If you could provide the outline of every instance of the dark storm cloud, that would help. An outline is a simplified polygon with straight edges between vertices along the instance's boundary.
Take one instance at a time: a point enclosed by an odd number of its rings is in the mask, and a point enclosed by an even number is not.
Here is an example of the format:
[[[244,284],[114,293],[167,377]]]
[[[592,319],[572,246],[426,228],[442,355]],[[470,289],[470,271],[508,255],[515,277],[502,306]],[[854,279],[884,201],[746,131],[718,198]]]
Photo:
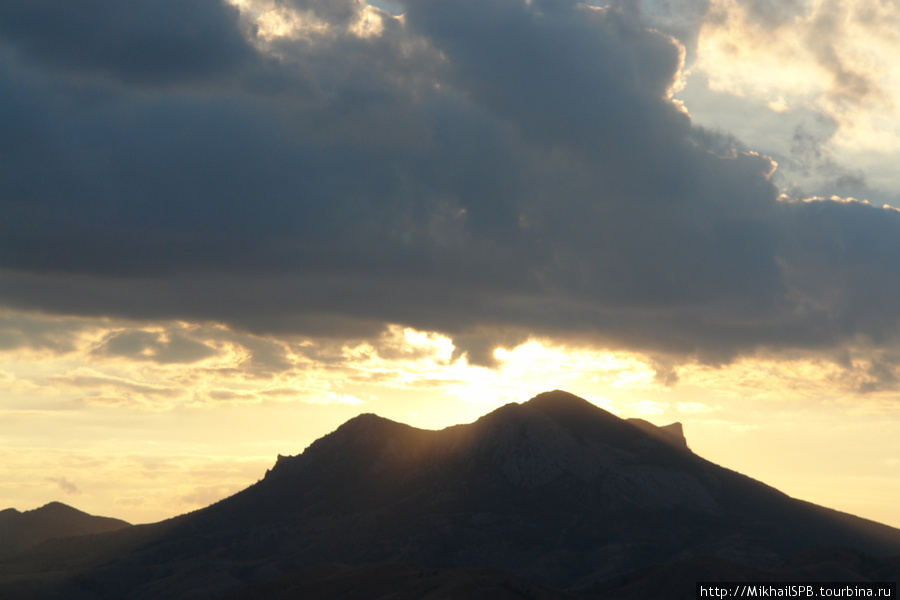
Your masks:
[[[668,98],[682,56],[670,37],[644,27],[633,11],[556,2],[409,0],[403,21],[385,17],[382,34],[363,38],[350,31],[361,15],[362,3],[293,1],[281,5],[315,13],[328,30],[310,28],[294,38],[236,42],[234,32],[254,33],[231,9],[208,1],[192,8],[149,2],[142,27],[159,29],[158,59],[115,62],[97,47],[131,43],[124,5],[108,5],[112,15],[92,20],[99,41],[64,36],[73,62],[56,59],[50,25],[35,25],[29,33],[4,33],[0,66],[0,301],[15,308],[74,314],[222,322],[258,333],[290,332],[341,339],[372,337],[391,322],[449,334],[474,363],[491,364],[494,343],[516,344],[530,334],[635,348],[652,353],[668,373],[679,355],[718,364],[758,347],[834,348],[862,334],[885,346],[896,343],[898,308],[898,214],[858,203],[780,201],[769,178],[774,164],[765,157],[733,150],[728,138],[692,127],[689,116]],[[200,14],[218,27],[195,29],[221,48],[212,59],[196,55],[168,16],[188,21]],[[107,354],[153,353],[162,341],[133,336],[107,340]],[[40,3],[37,13],[13,3],[19,17],[39,24],[61,22],[71,9]],[[183,53],[186,66],[166,64],[170,52]],[[184,341],[185,361],[203,349]]]
[[[238,10],[224,7],[218,0],[194,0],[187,2],[172,0],[150,3],[121,0],[84,0],[77,2],[57,2],[53,0],[6,0],[0,6],[0,34],[27,61],[65,76],[105,76],[136,84],[156,85],[169,82],[194,81],[228,72],[251,57],[249,45],[238,25]]]

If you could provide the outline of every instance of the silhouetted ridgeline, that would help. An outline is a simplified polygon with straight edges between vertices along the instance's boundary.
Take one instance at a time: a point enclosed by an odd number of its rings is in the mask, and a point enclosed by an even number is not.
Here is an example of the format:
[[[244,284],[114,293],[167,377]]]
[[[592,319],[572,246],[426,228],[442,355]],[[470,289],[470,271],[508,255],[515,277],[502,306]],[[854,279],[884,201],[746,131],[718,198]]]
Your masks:
[[[43,542],[50,539],[109,532],[132,526],[127,522],[117,519],[93,516],[59,502],[52,502],[37,509],[23,512],[11,508],[0,511],[0,555],[20,552],[37,546]]]
[[[696,578],[732,580],[763,575],[769,580],[796,575],[828,559],[836,570],[859,578],[896,576],[897,560],[870,556],[900,553],[900,530],[789,498],[773,488],[702,459],[689,450],[679,423],[662,429],[640,420],[625,421],[569,393],[558,391],[541,394],[523,404],[508,404],[472,423],[434,431],[421,430],[369,414],[357,416],[294,457],[281,457],[260,483],[205,509],[152,526],[138,527],[94,538],[91,544],[64,539],[0,563],[0,597],[131,598],[284,598],[375,597],[418,598],[439,589],[444,597],[477,598],[472,589],[491,591],[488,597],[581,598],[680,597],[678,582],[690,582],[689,598]],[[830,545],[828,556],[814,553],[779,567],[792,556]],[[52,556],[56,569],[49,574],[37,571]]]

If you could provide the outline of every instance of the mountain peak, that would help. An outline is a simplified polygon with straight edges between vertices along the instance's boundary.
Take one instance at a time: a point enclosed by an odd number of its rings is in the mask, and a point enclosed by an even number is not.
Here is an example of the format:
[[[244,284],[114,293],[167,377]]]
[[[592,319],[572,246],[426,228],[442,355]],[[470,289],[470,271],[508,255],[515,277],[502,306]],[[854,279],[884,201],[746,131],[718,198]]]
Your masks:
[[[596,429],[601,428],[614,439],[623,439],[633,437],[635,428],[642,433],[677,449],[689,450],[681,422],[676,422],[663,426],[658,426],[639,418],[622,419],[617,416],[574,394],[561,390],[554,390],[538,394],[522,405],[535,409],[555,421],[584,431],[586,426]]]
[[[71,518],[90,517],[89,514],[61,502],[57,501],[52,501],[44,505],[28,512],[44,518]]]
[[[373,444],[380,445],[389,439],[415,429],[411,426],[371,413],[363,413],[345,422],[334,431],[313,443],[308,450],[312,450],[318,446],[339,447],[345,452],[351,448],[370,448]]]
[[[14,509],[6,509],[0,513],[0,554],[16,552],[25,549],[35,547],[46,540],[107,532],[130,527],[130,524],[122,520],[91,515],[61,502],[54,501],[38,508],[21,512]]]
[[[556,422],[571,428],[580,429],[586,426],[594,428],[611,428],[615,429],[625,425],[625,421],[585,399],[561,389],[540,393],[522,405],[540,412]]]
[[[569,392],[560,389],[540,393],[523,404],[545,412],[565,412],[582,411],[597,412],[595,411],[607,412],[587,400]]]
[[[320,563],[359,565],[414,561],[431,569],[462,565],[508,571],[551,585],[586,590],[591,584],[650,564],[711,554],[758,566],[772,565],[798,552],[827,544],[847,546],[869,553],[895,553],[900,546],[900,531],[792,499],[765,485],[713,464],[676,445],[683,433],[679,424],[659,427],[646,422],[621,419],[574,395],[557,390],[537,395],[527,402],[507,404],[473,422],[436,431],[416,428],[371,414],[358,415],[293,457],[279,457],[277,468],[257,484],[223,501],[160,526],[102,539],[104,556],[122,556],[105,565],[89,565],[64,585],[66,592],[44,597],[75,597],[87,590],[110,590],[106,597],[198,597],[215,589],[218,597],[245,583],[273,582],[272,593],[297,569]],[[81,564],[88,539],[49,544],[25,583],[42,590],[47,583],[46,562],[63,565],[51,575],[63,579],[63,568]],[[833,564],[856,564],[854,557],[831,553],[814,556],[815,574],[836,572]],[[34,515],[5,511],[4,519],[24,522]],[[644,586],[637,597],[662,597]],[[0,596],[6,597],[10,584],[0,580]],[[353,586],[370,593],[373,586],[363,582]],[[52,537],[60,537],[58,524],[52,522]],[[9,537],[0,540],[0,549],[10,548]],[[34,536],[17,544],[36,545]],[[209,561],[200,570],[197,560]]]
[[[373,468],[377,470],[386,463],[407,464],[420,454],[422,441],[432,433],[370,413],[363,413],[352,418],[341,425],[334,431],[313,442],[302,454],[294,456],[279,455],[274,467],[266,473],[286,475],[293,474],[310,464],[328,464],[327,470],[335,471],[346,468]]]

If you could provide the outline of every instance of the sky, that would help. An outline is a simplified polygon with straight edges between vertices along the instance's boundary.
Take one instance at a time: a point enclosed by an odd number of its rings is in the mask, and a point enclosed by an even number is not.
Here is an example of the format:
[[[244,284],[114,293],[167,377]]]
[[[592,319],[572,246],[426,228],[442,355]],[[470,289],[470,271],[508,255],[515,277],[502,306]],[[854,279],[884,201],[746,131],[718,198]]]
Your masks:
[[[176,2],[4,0],[0,16],[0,506],[29,510],[56,499],[89,512],[145,524],[200,508],[257,482],[280,454],[293,455],[356,414],[370,412],[427,429],[470,421],[508,402],[520,402],[549,389],[567,389],[622,417],[640,417],[660,425],[679,420],[695,453],[807,500],[900,527],[900,173],[900,3],[884,0],[621,0],[612,4],[546,0],[211,0]]]

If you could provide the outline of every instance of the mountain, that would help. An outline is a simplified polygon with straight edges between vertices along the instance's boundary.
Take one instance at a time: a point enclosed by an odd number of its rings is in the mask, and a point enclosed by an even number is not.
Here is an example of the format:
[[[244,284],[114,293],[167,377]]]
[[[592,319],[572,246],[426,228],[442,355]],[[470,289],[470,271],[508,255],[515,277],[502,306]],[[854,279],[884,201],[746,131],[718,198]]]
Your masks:
[[[520,600],[525,597],[534,600],[652,600],[658,598],[695,599],[697,581],[716,582],[896,582],[900,577],[900,557],[878,558],[843,548],[827,547],[803,554],[772,568],[752,567],[715,556],[698,556],[650,566],[576,592],[551,589],[504,572],[465,568],[432,569],[405,563],[395,563],[359,566],[327,564],[310,567],[268,583],[250,586],[228,596],[225,600],[295,600],[329,600],[336,597],[345,600],[417,600],[423,598],[440,598],[444,600]]]
[[[684,435],[683,426],[679,421],[665,426],[658,427],[642,419],[634,418],[628,418],[627,422],[637,427],[647,434],[674,447],[684,449],[688,449],[687,441]]]
[[[842,547],[823,547],[802,554],[771,568],[752,567],[715,556],[697,556],[646,567],[601,583],[582,591],[585,597],[595,600],[644,600],[658,598],[696,598],[695,582],[779,582],[786,583],[809,582],[898,582],[900,578],[900,556],[886,557],[875,557]]]
[[[132,526],[124,521],[106,517],[93,516],[67,505],[57,502],[52,502],[36,509],[22,512],[12,508],[0,511],[0,555],[15,553],[37,546],[48,539],[103,533]]]
[[[330,600],[336,598],[343,600],[419,600],[425,598],[448,600],[582,600],[584,595],[552,589],[505,572],[462,567],[456,568],[434,569],[406,563],[389,563],[357,566],[321,564],[310,567],[268,583],[253,585],[227,596],[224,600]]]
[[[830,544],[873,555],[900,553],[900,530],[790,498],[771,487],[702,459],[689,449],[679,424],[660,429],[644,421],[625,421],[572,394],[554,390],[523,403],[506,405],[472,423],[434,431],[422,430],[370,414],[355,417],[296,456],[281,456],[264,478],[246,490],[202,510],[158,524],[108,534],[89,544],[76,540],[60,540],[0,564],[0,597],[169,598],[224,597],[270,585],[283,591],[309,584],[326,586],[356,578],[409,590],[430,568],[449,598],[458,581],[479,580],[486,585],[534,585],[534,597],[565,598],[569,594],[613,594],[612,588],[597,587],[635,570],[668,563],[676,571],[696,560],[751,569],[770,569],[800,553]],[[56,566],[55,579],[35,570],[50,557]],[[669,576],[649,571],[642,579]]]

